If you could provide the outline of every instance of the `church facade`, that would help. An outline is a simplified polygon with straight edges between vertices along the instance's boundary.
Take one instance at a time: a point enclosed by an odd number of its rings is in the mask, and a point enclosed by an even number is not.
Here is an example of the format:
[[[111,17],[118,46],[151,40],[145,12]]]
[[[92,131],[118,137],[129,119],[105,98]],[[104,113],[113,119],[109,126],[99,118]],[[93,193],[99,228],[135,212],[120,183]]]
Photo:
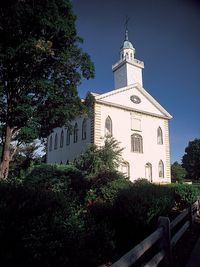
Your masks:
[[[65,164],[78,158],[88,145],[92,143],[102,146],[107,135],[112,136],[120,142],[120,146],[124,149],[122,153],[123,159],[120,165],[120,171],[124,172],[133,181],[139,178],[147,178],[150,182],[161,183],[171,183],[170,164],[169,120],[173,117],[143,88],[142,73],[144,66],[144,62],[135,59],[135,49],[128,38],[128,31],[126,30],[124,42],[120,50],[120,58],[118,62],[112,66],[114,77],[115,89],[109,92],[101,94],[92,93],[95,99],[92,116],[83,115],[72,121],[70,127],[56,128],[48,138],[47,159],[47,163],[61,163]]]

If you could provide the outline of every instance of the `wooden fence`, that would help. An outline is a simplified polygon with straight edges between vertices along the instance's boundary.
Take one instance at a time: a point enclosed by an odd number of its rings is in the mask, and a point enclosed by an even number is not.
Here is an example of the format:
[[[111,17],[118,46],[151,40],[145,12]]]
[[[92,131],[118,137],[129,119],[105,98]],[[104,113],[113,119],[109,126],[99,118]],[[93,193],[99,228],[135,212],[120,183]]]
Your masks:
[[[188,208],[184,210],[171,222],[168,217],[159,217],[158,222],[158,227],[156,231],[155,231],[140,243],[119,259],[118,261],[111,265],[111,267],[130,267],[140,259],[151,249],[154,244],[158,244],[156,252],[148,262],[142,264],[143,267],[152,267],[157,266],[163,259],[164,266],[169,267],[173,266],[172,250],[178,241],[189,227],[192,226],[195,216],[199,215],[200,207],[200,197],[198,197],[197,201]]]

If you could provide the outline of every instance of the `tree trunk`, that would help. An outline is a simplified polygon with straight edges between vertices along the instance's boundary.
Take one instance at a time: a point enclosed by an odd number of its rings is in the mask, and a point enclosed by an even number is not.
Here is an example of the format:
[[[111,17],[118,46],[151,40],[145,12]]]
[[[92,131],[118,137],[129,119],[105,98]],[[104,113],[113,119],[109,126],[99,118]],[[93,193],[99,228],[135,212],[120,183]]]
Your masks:
[[[3,143],[2,162],[1,160],[0,167],[0,179],[6,179],[8,176],[9,169],[10,157],[10,145],[12,137],[12,130],[9,125],[8,127],[7,125],[5,135],[5,139]]]

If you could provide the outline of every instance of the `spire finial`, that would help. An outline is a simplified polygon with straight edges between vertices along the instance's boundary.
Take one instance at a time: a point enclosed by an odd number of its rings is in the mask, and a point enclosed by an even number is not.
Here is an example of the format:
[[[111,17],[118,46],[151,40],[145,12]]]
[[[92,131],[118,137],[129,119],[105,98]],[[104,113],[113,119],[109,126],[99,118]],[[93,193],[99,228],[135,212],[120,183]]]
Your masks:
[[[128,26],[129,18],[130,17],[126,16],[125,25],[125,41],[128,41]]]

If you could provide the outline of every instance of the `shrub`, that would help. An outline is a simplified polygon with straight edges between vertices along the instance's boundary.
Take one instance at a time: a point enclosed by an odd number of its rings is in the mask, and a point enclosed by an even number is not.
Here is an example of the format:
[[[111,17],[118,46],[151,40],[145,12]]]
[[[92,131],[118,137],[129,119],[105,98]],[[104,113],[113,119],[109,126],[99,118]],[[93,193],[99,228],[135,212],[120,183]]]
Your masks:
[[[21,185],[12,185],[8,183],[0,183],[0,211],[1,215],[0,220],[0,266],[39,266],[66,266],[66,263],[73,267],[73,258],[77,257],[82,244],[81,243],[85,231],[84,212],[80,205],[71,199],[65,199],[60,195],[51,191],[34,190]]]
[[[134,181],[134,185],[143,186],[144,184],[144,186],[148,185],[152,185],[153,184],[149,182],[151,181],[149,181],[145,178],[140,178]]]
[[[92,175],[92,176],[97,174],[105,170],[109,171],[113,171],[117,169],[119,165],[119,163],[121,159],[121,154],[123,149],[119,147],[119,142],[117,141],[112,137],[107,137],[105,140],[104,146],[100,147],[99,147],[95,145],[90,145],[87,150],[83,153],[77,161],[76,163],[76,167],[80,170],[82,171],[89,176]]]
[[[99,189],[99,196],[103,201],[112,203],[117,197],[120,192],[120,191],[128,189],[133,186],[132,182],[127,179],[117,179],[119,180],[114,180],[109,182],[105,185],[100,188]]]
[[[178,206],[183,206],[183,207],[189,203],[192,203],[198,195],[199,197],[200,195],[200,186],[196,185],[178,184],[172,184],[167,187],[169,187],[173,190],[174,194],[174,198]]]
[[[171,174],[172,182],[176,182],[181,183],[183,182],[185,178],[187,173],[185,169],[183,168],[181,164],[180,165],[177,161],[175,162],[171,165]]]
[[[120,191],[114,203],[113,217],[112,220],[113,226],[116,231],[116,238],[118,247],[124,251],[130,249],[134,245],[140,241],[156,227],[158,217],[162,215],[167,216],[170,212],[174,204],[173,193],[170,189],[164,186],[152,185],[153,184],[142,185],[137,183],[127,189]]]
[[[84,178],[81,172],[77,168],[72,165],[59,165],[43,164],[35,167],[32,170],[25,178],[24,185],[34,189],[38,188],[42,190],[48,190],[59,193],[63,193],[65,196],[69,196],[75,193],[76,197],[81,199],[85,197],[87,186],[87,182]]]

